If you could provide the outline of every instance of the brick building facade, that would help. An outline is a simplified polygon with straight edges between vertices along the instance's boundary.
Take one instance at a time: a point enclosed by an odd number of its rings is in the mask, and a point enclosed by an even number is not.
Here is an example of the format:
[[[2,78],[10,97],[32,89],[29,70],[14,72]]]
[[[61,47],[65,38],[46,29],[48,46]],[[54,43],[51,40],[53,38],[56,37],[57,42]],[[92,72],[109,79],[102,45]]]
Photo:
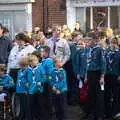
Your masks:
[[[10,30],[10,34],[14,39],[15,34],[16,34],[19,32],[27,31],[31,31],[33,27],[38,26],[43,30],[46,30],[48,26],[52,26],[54,24],[60,24],[62,25],[66,23],[66,10],[61,8],[62,2],[63,4],[65,0],[8,0],[0,0],[0,23],[1,23],[5,26]]]
[[[64,4],[64,0],[48,0],[48,10],[47,17],[49,17],[45,19],[47,19],[47,22],[48,26],[51,26],[55,24],[59,24],[61,25],[66,24],[66,10]],[[44,4],[45,0],[35,0],[35,1],[32,5],[32,19],[33,27],[38,26],[39,26],[43,31],[45,22],[44,19],[45,21],[44,15],[47,13],[44,13]]]

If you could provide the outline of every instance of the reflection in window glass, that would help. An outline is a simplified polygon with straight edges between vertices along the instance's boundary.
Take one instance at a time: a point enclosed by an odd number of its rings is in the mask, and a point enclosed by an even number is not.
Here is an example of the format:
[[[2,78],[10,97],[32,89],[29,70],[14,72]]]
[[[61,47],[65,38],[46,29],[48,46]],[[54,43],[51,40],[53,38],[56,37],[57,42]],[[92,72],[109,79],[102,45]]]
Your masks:
[[[111,12],[110,10],[110,16],[111,28],[114,29],[118,29],[119,25],[118,27],[119,24],[119,20],[118,22],[119,19],[118,14],[119,16],[118,11],[118,7],[112,7],[110,8]]]
[[[25,31],[26,17],[25,12],[23,11],[16,11],[18,12],[14,11],[10,11],[12,12],[0,12],[0,23],[1,23],[8,28],[10,32],[10,37],[11,35],[13,39],[15,35],[15,34],[22,31]]]
[[[86,9],[86,32],[90,31],[90,8],[88,6]]]
[[[83,8],[76,8],[76,21],[79,21],[81,24],[81,28],[85,33],[86,29],[86,10],[83,6]]]
[[[108,22],[107,17],[108,19],[107,14],[108,8],[106,7],[94,7],[93,10],[93,24],[94,28],[99,27],[107,27],[107,20]]]

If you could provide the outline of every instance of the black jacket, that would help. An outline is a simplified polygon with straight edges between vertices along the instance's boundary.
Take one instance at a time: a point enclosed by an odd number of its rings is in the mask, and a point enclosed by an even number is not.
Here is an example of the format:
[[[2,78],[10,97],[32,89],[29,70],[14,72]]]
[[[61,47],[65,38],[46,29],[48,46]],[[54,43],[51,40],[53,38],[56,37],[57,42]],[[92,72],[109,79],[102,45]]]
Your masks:
[[[2,36],[1,38],[0,36],[0,64],[7,64],[8,60],[8,56],[12,47],[11,41],[6,37]]]

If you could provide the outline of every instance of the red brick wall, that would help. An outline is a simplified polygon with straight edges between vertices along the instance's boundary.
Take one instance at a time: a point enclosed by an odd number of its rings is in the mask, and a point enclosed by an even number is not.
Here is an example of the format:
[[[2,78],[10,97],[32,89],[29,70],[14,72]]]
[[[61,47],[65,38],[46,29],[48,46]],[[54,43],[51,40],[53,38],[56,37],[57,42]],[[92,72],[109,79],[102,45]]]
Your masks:
[[[43,0],[35,0],[35,3],[33,3],[32,8],[32,21],[33,27],[38,26],[42,29],[43,29]]]
[[[51,3],[50,1],[52,0],[49,0],[49,7],[48,5],[49,16],[48,14],[49,25],[60,24],[61,25],[66,24],[66,10],[65,9],[61,9],[60,6],[60,4],[55,2]]]
[[[60,7],[60,3],[58,2],[54,2],[58,0],[48,0],[48,25],[51,26],[55,24],[59,24],[61,25],[66,24],[66,11],[65,9],[61,9]],[[43,0],[35,0],[35,3],[33,3],[33,16],[32,14],[33,18],[33,27],[36,26],[40,26],[42,30],[43,28]]]

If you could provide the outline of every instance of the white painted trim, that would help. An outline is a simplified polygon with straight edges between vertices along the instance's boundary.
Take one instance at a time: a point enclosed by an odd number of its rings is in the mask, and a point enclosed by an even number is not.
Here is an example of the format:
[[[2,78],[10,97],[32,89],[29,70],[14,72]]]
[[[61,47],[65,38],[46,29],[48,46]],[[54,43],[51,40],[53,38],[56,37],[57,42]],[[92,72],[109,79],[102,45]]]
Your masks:
[[[11,5],[7,4],[9,5],[0,5],[0,11],[13,11],[22,10],[22,11],[26,10],[26,8],[25,4],[9,4]]]
[[[75,26],[76,20],[76,8],[72,7],[71,8],[70,1],[70,0],[65,1],[68,3],[66,3],[67,7],[67,24],[69,28],[73,31]]]
[[[85,2],[81,2],[78,0],[71,0],[71,6],[74,7],[95,7],[93,6],[97,7],[108,6],[120,6],[120,0],[118,1],[114,1],[114,2],[111,0],[112,1],[108,0],[107,0],[104,2],[95,2],[91,0]]]
[[[16,3],[28,3],[35,2],[35,0],[0,0],[0,3],[3,4]]]
[[[27,30],[25,31],[31,32],[32,30],[32,4],[26,4],[26,17],[27,17],[25,29]]]
[[[110,11],[111,9],[109,5],[108,7],[108,24],[107,26],[109,29],[110,25]]]
[[[120,7],[119,5],[118,10],[119,21],[118,25],[119,23],[119,30],[120,28]]]
[[[93,7],[90,7],[90,29],[93,29]]]
[[[86,6],[84,9],[84,31],[86,31]]]

